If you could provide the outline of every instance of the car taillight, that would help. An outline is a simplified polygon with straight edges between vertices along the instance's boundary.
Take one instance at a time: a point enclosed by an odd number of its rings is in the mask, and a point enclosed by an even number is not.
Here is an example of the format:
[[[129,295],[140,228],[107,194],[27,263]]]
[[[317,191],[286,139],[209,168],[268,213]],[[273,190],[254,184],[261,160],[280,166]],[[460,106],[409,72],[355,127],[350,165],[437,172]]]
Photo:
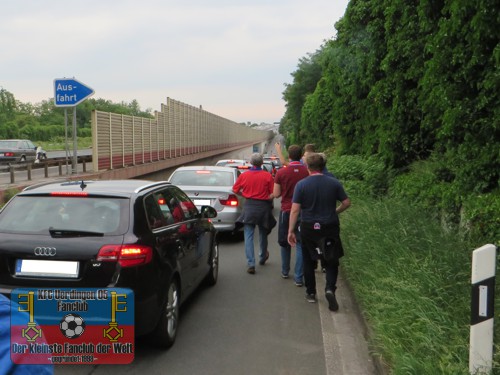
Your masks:
[[[67,191],[65,192],[51,192],[50,195],[54,197],[67,197],[71,196],[76,197],[87,197],[89,193],[85,192],[79,192]]]
[[[226,206],[237,207],[239,204],[238,200],[236,196],[232,194],[230,194],[226,197],[220,197],[219,200],[222,205]]]
[[[135,245],[105,245],[101,247],[98,253],[97,258],[98,261],[109,261],[118,262],[123,267],[131,267],[146,264],[152,261],[153,249],[149,246],[133,244]]]
[[[13,157],[14,155],[14,153],[12,152],[6,152],[5,151],[4,156],[9,157]]]

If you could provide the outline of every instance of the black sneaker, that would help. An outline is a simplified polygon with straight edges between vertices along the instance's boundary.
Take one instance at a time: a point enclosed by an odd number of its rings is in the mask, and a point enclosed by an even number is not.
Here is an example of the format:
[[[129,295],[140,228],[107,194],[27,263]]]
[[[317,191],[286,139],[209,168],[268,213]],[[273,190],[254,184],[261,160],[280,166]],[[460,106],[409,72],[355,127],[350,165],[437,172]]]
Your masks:
[[[288,279],[289,277],[289,275],[287,274],[282,273],[281,276],[283,279]]]
[[[299,281],[295,281],[295,285],[298,287],[302,287],[303,285],[303,283]]]
[[[325,296],[328,302],[328,306],[330,311],[337,311],[339,310],[339,306],[334,293],[330,290],[328,290],[327,292],[326,290]]]
[[[260,265],[265,265],[265,264],[269,257],[269,251],[267,251],[264,257],[265,258],[262,258],[259,262]]]
[[[307,302],[311,303],[315,303],[317,302],[316,297],[316,295],[312,294],[306,294],[305,299],[306,297]]]
[[[255,274],[255,267],[250,267],[247,269],[247,273],[251,274]]]

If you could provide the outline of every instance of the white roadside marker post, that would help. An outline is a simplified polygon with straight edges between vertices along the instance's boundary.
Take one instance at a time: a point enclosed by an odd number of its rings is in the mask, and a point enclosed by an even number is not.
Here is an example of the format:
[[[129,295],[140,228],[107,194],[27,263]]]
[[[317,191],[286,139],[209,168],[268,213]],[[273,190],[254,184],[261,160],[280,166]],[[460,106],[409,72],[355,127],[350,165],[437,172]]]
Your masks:
[[[491,244],[487,244],[473,251],[472,262],[471,282],[472,286],[471,297],[471,316],[470,339],[469,364],[469,370],[471,374],[487,374],[491,373],[493,356],[493,338],[494,316],[494,295],[495,281],[496,259],[496,246]]]

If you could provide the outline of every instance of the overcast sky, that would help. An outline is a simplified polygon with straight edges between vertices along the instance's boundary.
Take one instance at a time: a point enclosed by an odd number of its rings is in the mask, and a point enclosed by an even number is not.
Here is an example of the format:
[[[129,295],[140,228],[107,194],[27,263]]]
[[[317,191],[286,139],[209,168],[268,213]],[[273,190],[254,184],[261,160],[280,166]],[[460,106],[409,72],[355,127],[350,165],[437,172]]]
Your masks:
[[[53,81],[58,78],[73,77],[95,90],[94,98],[101,98],[115,102],[138,100],[142,109],[160,110],[160,103],[165,103],[167,97],[195,106],[202,105],[205,110],[237,122],[274,122],[280,120],[285,110],[285,103],[282,99],[284,84],[293,82],[291,73],[295,71],[300,58],[316,51],[324,42],[335,35],[334,23],[344,15],[348,0],[143,0],[139,1],[123,0],[0,0],[0,86],[10,92],[21,102],[37,103],[54,97]]]

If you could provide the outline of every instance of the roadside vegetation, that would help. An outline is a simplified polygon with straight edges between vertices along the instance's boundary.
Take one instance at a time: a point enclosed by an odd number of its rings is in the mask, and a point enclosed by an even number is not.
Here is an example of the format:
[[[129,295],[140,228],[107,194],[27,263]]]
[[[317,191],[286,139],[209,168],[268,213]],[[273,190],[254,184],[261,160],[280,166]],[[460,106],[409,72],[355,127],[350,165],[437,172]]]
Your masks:
[[[335,24],[336,38],[327,41],[316,51],[300,59],[283,93],[287,108],[279,129],[289,145],[313,143],[329,157],[329,168],[344,184],[353,202],[353,207],[341,215],[341,224],[346,253],[342,266],[355,292],[372,332],[371,344],[374,352],[387,366],[391,374],[468,374],[471,255],[473,250],[489,243],[500,246],[500,74],[500,3],[488,0],[474,3],[461,0],[406,2],[399,0],[358,0],[349,2],[344,16]],[[494,355],[494,374],[500,374],[500,353]],[[496,323],[494,335],[497,346],[500,341],[500,326]],[[495,310],[500,308],[498,297]]]
[[[421,184],[414,186],[415,197],[409,199],[408,193],[402,193],[397,187],[400,182],[385,171],[382,163],[353,156],[337,156],[328,150],[328,167],[343,183],[352,201],[352,207],[341,215],[341,233],[346,253],[342,261],[342,267],[352,287],[371,332],[369,340],[374,355],[385,363],[391,374],[433,375],[438,374],[468,374],[471,287],[470,282],[472,251],[488,242],[488,237],[453,224],[440,225],[440,209],[427,200],[427,192],[433,189],[432,185],[425,187]],[[500,355],[495,353],[495,374],[500,374]],[[500,329],[498,323],[495,327],[495,341],[500,340]],[[500,300],[496,299],[496,310],[500,309]],[[381,189],[391,191],[385,195],[380,194]],[[499,206],[495,216],[498,224]],[[417,179],[418,174],[409,174]],[[500,284],[497,277],[497,289]]]
[[[65,150],[66,144],[64,137],[55,137],[48,141],[41,141],[35,143],[40,146],[46,151],[52,151]],[[92,137],[78,137],[77,139],[78,149],[86,149],[92,147]],[[73,142],[72,138],[68,138],[68,146],[69,150],[73,150]]]

